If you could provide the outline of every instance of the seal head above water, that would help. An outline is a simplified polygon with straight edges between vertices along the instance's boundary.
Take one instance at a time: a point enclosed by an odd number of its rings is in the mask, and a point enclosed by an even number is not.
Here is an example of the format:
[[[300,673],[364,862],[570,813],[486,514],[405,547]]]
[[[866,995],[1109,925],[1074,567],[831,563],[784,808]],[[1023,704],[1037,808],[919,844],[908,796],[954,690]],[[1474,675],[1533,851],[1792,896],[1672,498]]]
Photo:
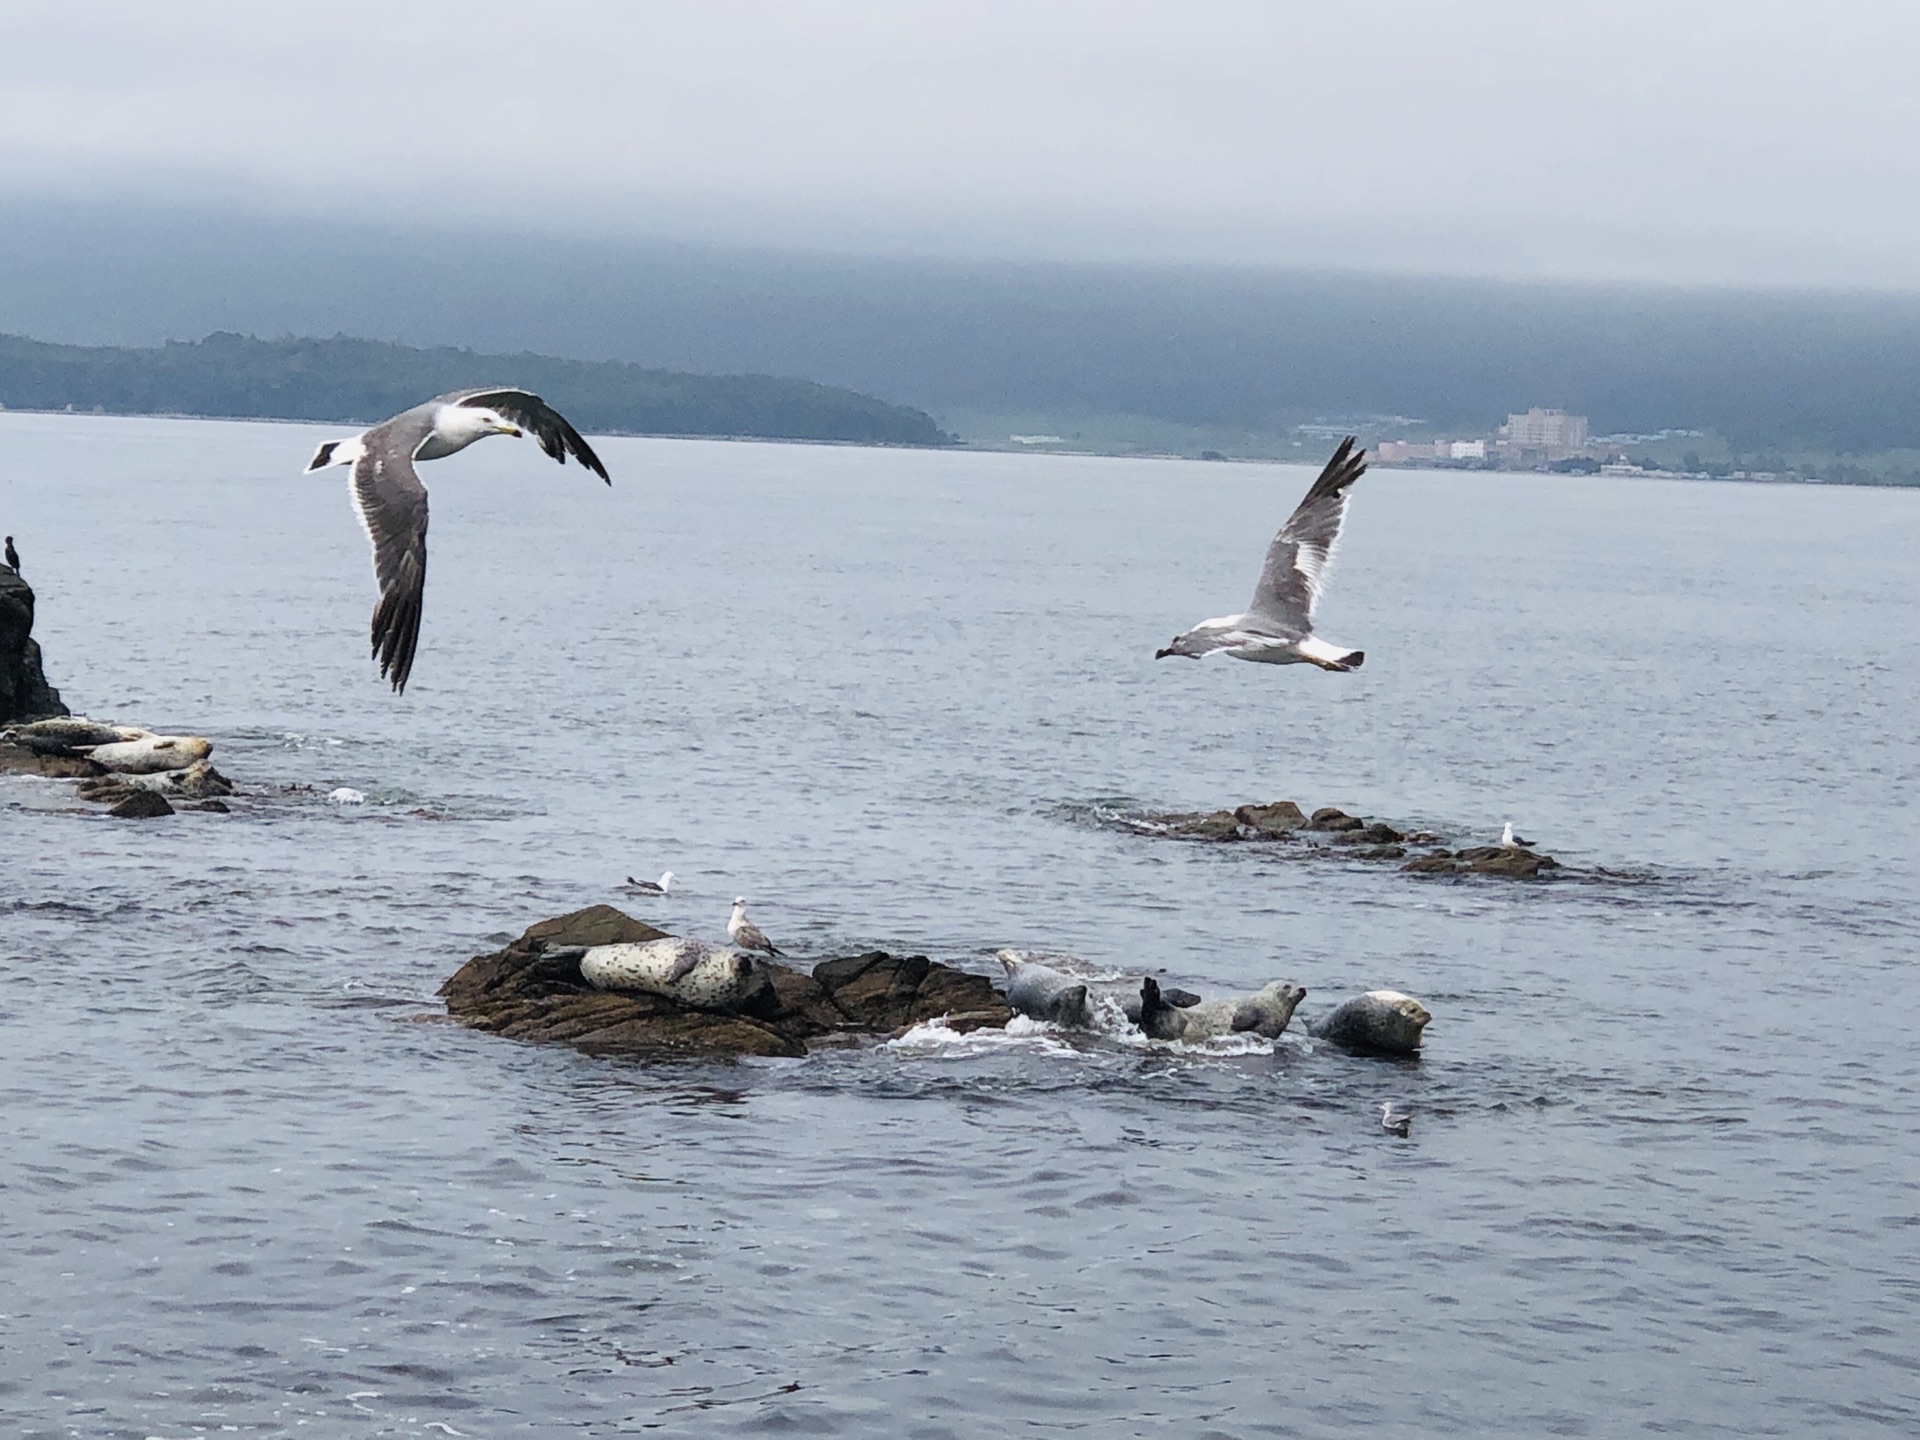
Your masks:
[[[1353,1051],[1408,1055],[1417,1054],[1423,1032],[1432,1015],[1417,999],[1393,990],[1369,991],[1336,1007],[1331,1013],[1308,1024],[1308,1033]]]

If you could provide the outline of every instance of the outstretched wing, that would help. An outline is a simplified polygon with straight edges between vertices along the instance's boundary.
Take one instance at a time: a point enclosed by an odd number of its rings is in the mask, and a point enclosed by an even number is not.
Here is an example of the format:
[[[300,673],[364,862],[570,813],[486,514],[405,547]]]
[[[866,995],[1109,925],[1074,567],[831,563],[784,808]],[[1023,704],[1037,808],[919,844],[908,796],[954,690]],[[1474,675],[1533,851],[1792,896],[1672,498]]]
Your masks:
[[[396,693],[405,690],[420,633],[426,562],[427,492],[416,476],[406,449],[375,443],[353,464],[351,489],[356,509],[372,546],[375,571],[381,594],[371,621],[372,652]]]
[[[563,464],[569,455],[609,484],[610,478],[604,465],[584,439],[570,423],[539,396],[521,389],[509,387],[459,392],[448,398],[452,404],[489,408],[531,433],[548,456]]]
[[[1346,437],[1271,544],[1248,613],[1305,635],[1310,632],[1314,610],[1323,590],[1346,511],[1348,488],[1366,471],[1365,450],[1355,450],[1356,437]]]

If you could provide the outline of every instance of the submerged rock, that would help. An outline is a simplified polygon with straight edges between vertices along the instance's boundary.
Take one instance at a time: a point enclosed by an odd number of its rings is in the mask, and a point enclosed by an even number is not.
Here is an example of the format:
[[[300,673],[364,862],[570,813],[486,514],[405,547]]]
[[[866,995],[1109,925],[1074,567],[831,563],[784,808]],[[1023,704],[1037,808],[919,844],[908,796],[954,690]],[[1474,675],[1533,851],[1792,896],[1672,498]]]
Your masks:
[[[1482,846],[1453,851],[1443,849],[1411,859],[1402,868],[1408,872],[1431,874],[1468,874],[1501,876],[1511,878],[1535,878],[1543,872],[1562,868],[1552,857],[1518,847]]]
[[[170,803],[158,792],[136,788],[111,807],[108,813],[115,818],[154,818],[173,815],[175,811]]]
[[[1013,1013],[984,976],[962,972],[921,957],[896,957],[881,952],[820,962],[810,974],[762,961],[769,983],[743,1010],[727,1013],[698,1009],[660,995],[595,989],[581,977],[579,948],[667,939],[666,933],[602,904],[532,926],[504,949],[466,962],[440,989],[450,1016],[465,1025],[518,1039],[569,1044],[588,1052],[658,1058],[729,1056],[802,1056],[812,1046],[892,1033],[944,1015],[958,1029],[1004,1026]]]

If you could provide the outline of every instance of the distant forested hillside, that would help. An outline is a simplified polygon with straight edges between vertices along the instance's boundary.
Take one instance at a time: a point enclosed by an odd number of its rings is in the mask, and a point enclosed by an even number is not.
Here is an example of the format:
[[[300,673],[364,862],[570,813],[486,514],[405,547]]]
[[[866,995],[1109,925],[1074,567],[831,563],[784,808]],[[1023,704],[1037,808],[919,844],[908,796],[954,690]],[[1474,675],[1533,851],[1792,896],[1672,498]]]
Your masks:
[[[511,384],[539,392],[585,432],[698,435],[913,445],[951,444],[928,414],[845,389],[762,375],[696,375],[614,362],[583,362],[528,354],[492,355],[451,348],[424,349],[352,338],[263,340],[220,332],[195,343],[170,342],[155,348],[77,347],[0,335],[0,405],[20,409],[64,409],[373,423],[436,394],[476,385]]]
[[[411,344],[607,357],[678,371],[795,375],[932,411],[953,429],[967,415],[1025,418],[1019,429],[1077,430],[1076,417],[1135,416],[1195,427],[1273,432],[1304,421],[1371,415],[1418,417],[1440,430],[1479,434],[1531,405],[1560,406],[1590,416],[1595,433],[1691,427],[1715,432],[1743,451],[1803,448],[1833,455],[1920,447],[1920,296],[1555,284],[1195,267],[999,263],[871,258],[484,232],[388,231],[341,222],[148,207],[78,207],[10,201],[0,227],[0,329],[85,343],[142,344],[225,329],[261,334],[350,333]],[[383,414],[390,401],[342,397],[286,413]],[[670,429],[748,429],[737,422],[674,419]],[[560,381],[524,373],[570,405]],[[819,433],[789,424],[747,433]]]

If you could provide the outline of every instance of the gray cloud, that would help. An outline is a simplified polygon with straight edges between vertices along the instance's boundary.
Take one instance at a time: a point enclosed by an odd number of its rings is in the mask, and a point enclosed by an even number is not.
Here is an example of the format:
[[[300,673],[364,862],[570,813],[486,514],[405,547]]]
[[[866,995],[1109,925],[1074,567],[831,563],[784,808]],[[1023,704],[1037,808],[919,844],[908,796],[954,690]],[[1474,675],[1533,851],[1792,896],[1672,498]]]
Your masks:
[[[600,234],[978,256],[1224,261],[1512,275],[1920,287],[1920,92],[1909,72],[1920,47],[1920,8],[1901,3],[1612,3],[1120,3],[1116,0],[748,3],[335,3],[320,7],[148,2],[10,6],[0,117],[0,188],[352,216],[367,203],[408,216]]]

